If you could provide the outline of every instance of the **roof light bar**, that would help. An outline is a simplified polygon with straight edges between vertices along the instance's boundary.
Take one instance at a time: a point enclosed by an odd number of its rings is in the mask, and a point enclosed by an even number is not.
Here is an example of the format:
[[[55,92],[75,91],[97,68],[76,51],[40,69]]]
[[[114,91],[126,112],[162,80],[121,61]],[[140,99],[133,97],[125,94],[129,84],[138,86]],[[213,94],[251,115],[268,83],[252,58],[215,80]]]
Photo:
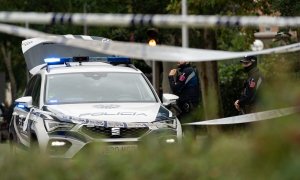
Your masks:
[[[60,65],[71,61],[71,58],[45,58],[44,61],[47,65]]]
[[[49,63],[57,63],[61,61],[61,59],[59,58],[46,58],[45,57],[44,62],[48,64]]]
[[[85,56],[81,57],[74,57],[72,58],[73,62],[89,62],[89,57]]]
[[[82,57],[75,57],[51,58],[45,58],[44,61],[47,65],[56,65],[63,64],[67,62],[79,62],[80,64],[83,62],[106,62],[114,65],[121,64],[131,64],[131,62],[129,58],[127,57],[114,56],[102,57],[91,57],[86,56]]]
[[[107,57],[107,61],[112,64],[130,64],[131,63],[129,58],[127,57],[118,57],[110,56],[112,57]]]

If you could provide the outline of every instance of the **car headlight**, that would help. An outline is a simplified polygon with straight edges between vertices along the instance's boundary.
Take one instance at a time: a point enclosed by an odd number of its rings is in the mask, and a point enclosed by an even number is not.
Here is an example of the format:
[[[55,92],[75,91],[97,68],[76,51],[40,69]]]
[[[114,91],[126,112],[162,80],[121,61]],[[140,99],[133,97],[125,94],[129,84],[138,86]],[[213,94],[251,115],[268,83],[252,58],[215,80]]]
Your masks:
[[[177,119],[176,117],[172,117],[160,116],[159,115],[155,118],[157,119],[153,122],[158,128],[176,128],[177,126]]]
[[[48,132],[56,130],[69,130],[75,125],[72,123],[65,122],[59,121],[58,121],[51,119],[45,119],[44,122],[46,129]]]

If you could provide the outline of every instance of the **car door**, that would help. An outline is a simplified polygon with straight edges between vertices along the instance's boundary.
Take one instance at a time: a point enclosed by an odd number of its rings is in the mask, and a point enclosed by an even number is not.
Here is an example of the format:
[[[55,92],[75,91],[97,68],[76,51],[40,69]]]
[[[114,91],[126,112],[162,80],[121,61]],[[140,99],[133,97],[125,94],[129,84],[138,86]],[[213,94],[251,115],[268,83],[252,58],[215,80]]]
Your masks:
[[[24,96],[31,96],[32,98],[32,107],[28,108],[29,107],[24,107],[16,106],[13,114],[14,118],[14,124],[16,132],[22,144],[29,146],[30,134],[29,124],[30,124],[33,119],[34,121],[36,117],[35,115],[35,111],[39,106],[39,102],[41,86],[41,77],[39,74],[32,77],[27,86]]]

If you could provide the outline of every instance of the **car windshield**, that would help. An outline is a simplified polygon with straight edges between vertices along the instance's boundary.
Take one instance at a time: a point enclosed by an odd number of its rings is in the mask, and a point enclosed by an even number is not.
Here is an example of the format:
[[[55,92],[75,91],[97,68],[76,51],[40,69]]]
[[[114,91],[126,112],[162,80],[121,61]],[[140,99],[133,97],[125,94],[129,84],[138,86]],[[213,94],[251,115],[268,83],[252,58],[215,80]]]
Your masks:
[[[76,103],[88,103],[111,102],[155,102],[157,101],[149,85],[146,81],[142,74],[136,73],[126,73],[104,72],[83,72],[79,73],[75,73],[48,75],[47,79],[45,97],[45,104],[53,104]]]

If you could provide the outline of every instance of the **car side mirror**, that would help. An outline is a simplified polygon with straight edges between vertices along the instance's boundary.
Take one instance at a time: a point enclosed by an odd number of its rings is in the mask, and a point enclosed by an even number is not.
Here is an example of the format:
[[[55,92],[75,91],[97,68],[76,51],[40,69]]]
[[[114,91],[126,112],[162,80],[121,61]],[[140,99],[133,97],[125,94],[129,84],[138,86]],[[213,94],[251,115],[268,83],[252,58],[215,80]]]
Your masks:
[[[21,107],[31,108],[32,106],[32,97],[30,96],[24,96],[26,97],[22,97],[15,100],[16,104],[16,106]]]
[[[176,100],[180,98],[176,95],[172,94],[163,94],[162,100],[163,98],[163,104],[164,106],[168,106],[174,104],[176,104]]]

